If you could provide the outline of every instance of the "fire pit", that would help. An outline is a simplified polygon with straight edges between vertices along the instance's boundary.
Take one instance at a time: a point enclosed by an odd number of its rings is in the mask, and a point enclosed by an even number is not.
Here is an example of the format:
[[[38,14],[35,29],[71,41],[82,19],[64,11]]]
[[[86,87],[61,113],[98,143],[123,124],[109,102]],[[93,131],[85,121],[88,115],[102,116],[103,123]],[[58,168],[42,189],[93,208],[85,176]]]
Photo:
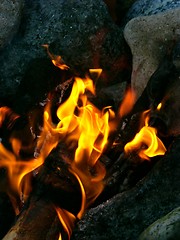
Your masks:
[[[19,74],[22,78],[15,92],[12,90],[9,95],[3,94],[0,100],[0,183],[1,187],[0,202],[0,215],[3,219],[0,230],[1,239],[35,240],[42,239],[118,239],[137,239],[148,226],[171,211],[179,206],[179,122],[179,72],[178,59],[179,49],[178,26],[173,37],[162,45],[161,58],[156,69],[151,74],[144,87],[136,90],[136,80],[138,75],[142,77],[132,58],[129,48],[123,37],[120,41],[123,48],[114,54],[112,47],[108,48],[109,40],[115,31],[123,33],[120,27],[114,25],[110,32],[108,28],[94,31],[87,45],[88,56],[84,58],[84,51],[81,56],[85,61],[83,66],[80,56],[75,62],[76,51],[71,57],[62,48],[62,55],[59,54],[59,39],[50,39],[50,44],[46,43],[42,44],[43,56],[34,58],[23,66],[23,71]],[[18,36],[10,46],[10,50],[2,50],[2,60],[6,51],[11,55],[15,46],[19,44]],[[40,5],[44,9],[42,15],[47,13],[44,7],[44,0],[39,3],[29,6],[29,11],[33,6],[37,12]],[[178,231],[175,227],[169,234],[176,239]],[[178,216],[174,219],[170,213],[171,223],[179,224]],[[113,19],[119,23],[120,20],[113,11]],[[110,12],[115,10],[116,0]],[[68,4],[63,4],[64,9],[69,8]],[[111,58],[112,61],[108,68],[107,63]],[[140,239],[146,239],[146,235],[141,235]],[[69,46],[74,46],[71,39]],[[76,38],[74,45],[79,44]],[[108,79],[112,75],[112,82]],[[63,44],[69,41],[64,39]],[[105,55],[108,59],[102,60]],[[101,2],[103,10],[105,5]],[[160,230],[159,239],[162,235]],[[27,2],[24,9],[28,7]]]

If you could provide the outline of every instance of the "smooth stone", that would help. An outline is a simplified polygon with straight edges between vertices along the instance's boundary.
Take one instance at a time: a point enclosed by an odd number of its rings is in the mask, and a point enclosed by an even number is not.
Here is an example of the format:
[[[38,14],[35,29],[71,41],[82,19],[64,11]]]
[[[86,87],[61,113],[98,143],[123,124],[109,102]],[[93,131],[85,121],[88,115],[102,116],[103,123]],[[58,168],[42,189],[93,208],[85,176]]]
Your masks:
[[[125,27],[124,32],[124,36],[131,49],[133,57],[133,68],[131,78],[131,82],[132,86],[135,91],[137,98],[141,95],[150,77],[154,73],[158,66],[160,62],[164,56],[174,40],[178,42],[180,38],[180,8],[175,9],[171,10],[165,12],[154,15],[142,17],[138,17],[131,20]]]

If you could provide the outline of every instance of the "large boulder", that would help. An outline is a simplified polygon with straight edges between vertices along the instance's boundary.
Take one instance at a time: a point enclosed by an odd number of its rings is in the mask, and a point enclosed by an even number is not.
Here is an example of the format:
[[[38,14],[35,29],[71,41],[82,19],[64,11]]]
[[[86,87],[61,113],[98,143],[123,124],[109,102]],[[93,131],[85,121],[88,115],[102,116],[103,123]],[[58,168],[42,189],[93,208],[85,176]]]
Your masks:
[[[1,0],[0,3],[0,30],[1,28],[0,37],[0,50],[11,41],[14,35],[18,30],[19,25],[21,17],[23,4],[23,0],[15,0],[17,1],[11,0]]]
[[[18,36],[12,44],[1,53],[0,58],[1,65],[0,72],[0,95],[6,97],[8,93],[15,93],[18,86],[30,61],[38,57],[43,57],[48,58],[48,54],[42,47],[43,44],[49,44],[52,52],[57,55],[61,55],[67,64],[74,70],[78,72],[84,72],[91,68],[103,68],[105,72],[107,81],[112,81],[120,78],[121,73],[125,68],[125,76],[127,76],[127,59],[124,53],[124,42],[122,30],[114,24],[109,14],[106,6],[104,2],[100,0],[84,0],[86,1],[74,0],[69,1],[63,0],[48,0],[27,1],[25,2],[23,19]]]

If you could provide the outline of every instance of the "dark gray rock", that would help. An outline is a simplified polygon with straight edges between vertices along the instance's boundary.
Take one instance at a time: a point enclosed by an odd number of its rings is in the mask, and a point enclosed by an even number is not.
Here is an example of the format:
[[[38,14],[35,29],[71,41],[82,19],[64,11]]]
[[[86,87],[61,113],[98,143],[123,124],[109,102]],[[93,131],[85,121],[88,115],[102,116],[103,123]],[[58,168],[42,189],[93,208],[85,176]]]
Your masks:
[[[100,0],[83,1],[52,0],[48,1],[44,0],[30,1],[26,0],[23,18],[21,24],[19,33],[13,43],[1,52],[0,59],[1,66],[0,71],[0,95],[6,97],[8,93],[14,93],[18,85],[21,81],[23,75],[28,65],[29,61],[35,58],[48,56],[46,52],[42,47],[43,44],[51,44],[51,49],[54,53],[63,57],[67,65],[79,72],[80,71],[85,71],[89,68],[94,68],[101,67],[106,71],[103,76],[107,73],[106,78],[108,81],[112,81],[118,78],[118,74],[123,70],[127,71],[127,60],[124,54],[124,46],[122,30],[117,27],[113,22],[107,10],[107,8],[104,2]],[[107,75],[110,71],[111,75]]]
[[[137,239],[141,232],[145,229],[152,223],[179,206],[180,198],[180,193],[179,189],[180,181],[179,177],[180,169],[180,139],[176,139],[176,140],[171,147],[170,151],[158,162],[147,176],[132,189],[126,192],[117,195],[111,199],[95,208],[88,211],[78,225],[74,232],[74,235],[72,239],[76,240],[81,239],[98,240],[119,239],[128,240],[133,239],[131,240]]]
[[[11,41],[14,35],[17,31],[19,26],[22,10],[23,2],[23,0],[15,0],[17,1],[9,0],[1,0],[0,5],[0,30],[1,28],[0,37],[0,49],[1,49]]]

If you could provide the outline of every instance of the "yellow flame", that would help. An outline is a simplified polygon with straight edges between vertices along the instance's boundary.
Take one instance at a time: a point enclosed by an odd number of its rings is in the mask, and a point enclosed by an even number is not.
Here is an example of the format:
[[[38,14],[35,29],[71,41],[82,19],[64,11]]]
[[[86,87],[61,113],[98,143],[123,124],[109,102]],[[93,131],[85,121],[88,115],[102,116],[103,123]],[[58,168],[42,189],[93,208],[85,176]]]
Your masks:
[[[12,191],[28,196],[30,189],[30,179],[25,176],[44,163],[44,161],[51,151],[57,146],[59,142],[63,141],[67,147],[67,151],[71,150],[74,155],[74,159],[66,159],[70,165],[69,170],[76,178],[80,186],[82,198],[81,207],[76,217],[71,213],[63,209],[56,208],[57,213],[69,240],[76,220],[81,218],[85,210],[98,196],[104,188],[103,179],[106,173],[104,165],[98,160],[105,149],[110,131],[116,127],[112,124],[115,119],[115,114],[109,105],[101,111],[89,101],[86,93],[89,91],[95,95],[95,88],[92,80],[88,77],[83,79],[76,77],[69,97],[57,110],[58,123],[54,124],[51,117],[51,106],[50,102],[46,105],[43,118],[44,122],[41,133],[36,144],[36,157],[23,161],[20,156],[20,151],[22,147],[21,141],[15,138],[10,138],[10,142],[12,147],[12,152],[7,150],[0,142],[0,167],[6,167],[8,171],[8,175]],[[125,146],[125,151],[129,152],[137,148],[141,157],[146,159],[152,156],[165,153],[165,148],[160,139],[156,138],[156,130],[148,126],[148,118],[146,118],[145,125],[137,135],[134,140]],[[129,90],[124,99],[119,109],[118,119],[126,115],[133,107],[135,96],[132,90]],[[55,56],[49,53],[48,46],[46,46],[48,52],[51,57],[54,64],[62,69],[67,69],[60,56]],[[0,109],[0,128],[5,117]],[[100,75],[101,69],[91,70],[90,73]],[[61,233],[58,240],[62,239]],[[143,146],[147,146],[145,150]]]
[[[101,111],[92,104],[87,98],[86,91],[89,91],[93,94],[95,94],[95,90],[93,82],[90,78],[87,77],[83,79],[77,77],[75,78],[71,93],[68,99],[62,104],[61,104],[57,110],[57,116],[59,119],[58,125],[54,125],[51,118],[50,109],[50,105],[47,105],[44,114],[44,120],[43,135],[38,143],[38,148],[42,149],[43,147],[45,137],[50,136],[50,140],[47,141],[51,149],[59,143],[57,142],[63,141],[67,144],[67,148],[73,146],[75,147],[74,152],[74,159],[71,159],[71,165],[69,170],[76,178],[78,180],[81,191],[82,199],[81,208],[76,217],[80,219],[82,216],[85,210],[97,197],[102,192],[104,185],[102,181],[106,172],[104,167],[98,160],[103,151],[106,144],[107,144],[110,128],[109,119],[116,117],[110,107],[106,107]],[[66,230],[69,238],[71,233],[68,223],[69,219],[64,214],[64,210],[59,210],[59,217],[61,222]],[[44,145],[48,147],[47,144]]]
[[[94,77],[98,79],[100,76],[102,72],[102,69],[100,68],[98,69],[89,69],[90,74],[93,76],[96,76]]]
[[[143,113],[144,118],[145,118],[144,122],[145,126],[142,127],[138,133],[137,133],[132,141],[127,143],[124,148],[125,152],[129,153],[127,152],[137,151],[139,156],[143,159],[144,159],[148,160],[151,156],[152,157],[159,155],[164,155],[166,151],[166,149],[164,145],[161,140],[157,137],[157,130],[153,127],[148,126],[149,116],[149,110]]]
[[[68,240],[70,240],[70,237],[72,233],[72,229],[74,228],[74,224],[76,220],[76,217],[71,213],[64,209],[59,208],[55,208],[59,219],[64,229],[67,234],[68,238]],[[62,238],[61,233],[59,237],[61,240]]]
[[[162,103],[159,103],[157,107],[157,110],[160,110],[162,106]]]
[[[58,240],[62,240],[62,236],[60,232]]]

